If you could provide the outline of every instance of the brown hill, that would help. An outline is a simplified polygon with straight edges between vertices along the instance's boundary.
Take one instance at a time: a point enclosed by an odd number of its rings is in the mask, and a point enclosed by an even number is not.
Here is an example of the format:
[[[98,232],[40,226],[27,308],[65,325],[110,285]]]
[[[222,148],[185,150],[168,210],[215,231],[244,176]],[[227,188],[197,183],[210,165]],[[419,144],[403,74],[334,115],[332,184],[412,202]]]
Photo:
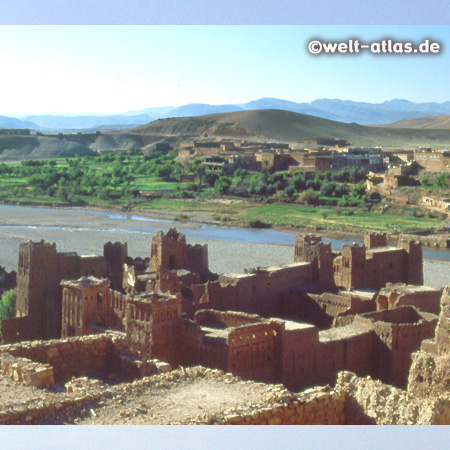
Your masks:
[[[69,135],[55,136],[46,135],[44,136],[0,136],[0,160],[10,160],[33,159],[61,157],[68,157],[90,155],[94,155],[96,150],[128,150],[134,148],[139,148],[143,146],[141,136],[133,135],[88,134],[78,135],[67,134]]]
[[[215,137],[244,138],[257,138],[289,142],[298,142],[308,138],[332,138],[345,139],[353,145],[390,147],[407,146],[415,147],[423,145],[445,147],[450,147],[450,130],[433,130],[398,129],[386,127],[374,127],[364,126],[354,123],[348,124],[292,112],[279,110],[254,110],[208,115],[196,117],[161,119],[129,131],[143,136],[177,136],[181,138],[190,138],[202,136]]]
[[[450,115],[443,115],[439,116],[423,117],[417,118],[405,119],[388,125],[384,125],[384,127],[393,128],[425,129],[441,129],[450,130]]]

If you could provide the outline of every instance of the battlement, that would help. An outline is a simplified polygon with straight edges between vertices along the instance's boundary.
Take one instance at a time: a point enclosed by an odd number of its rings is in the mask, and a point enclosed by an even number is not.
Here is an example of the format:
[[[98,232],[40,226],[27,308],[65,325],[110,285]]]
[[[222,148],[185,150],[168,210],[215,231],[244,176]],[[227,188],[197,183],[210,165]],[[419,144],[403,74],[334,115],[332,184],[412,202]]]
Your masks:
[[[387,242],[386,233],[369,233],[364,235],[364,246],[368,249],[372,249],[378,247],[383,247],[387,246]]]

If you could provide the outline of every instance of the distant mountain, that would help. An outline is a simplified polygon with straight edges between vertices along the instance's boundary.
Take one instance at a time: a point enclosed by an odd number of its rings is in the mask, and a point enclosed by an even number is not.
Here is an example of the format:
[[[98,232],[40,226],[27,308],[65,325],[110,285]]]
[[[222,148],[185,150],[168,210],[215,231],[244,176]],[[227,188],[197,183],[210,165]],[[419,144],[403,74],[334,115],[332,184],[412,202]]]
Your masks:
[[[354,123],[349,124],[320,118],[314,116],[279,110],[251,110],[201,116],[197,117],[160,119],[130,131],[120,133],[135,133],[143,137],[148,136],[190,138],[198,138],[206,135],[210,138],[243,138],[273,140],[288,142],[300,142],[304,139],[311,138],[331,138],[344,139],[356,146],[415,147],[424,145],[431,146],[450,147],[450,130],[414,130],[364,126]]]
[[[127,150],[139,148],[151,151],[157,142],[164,142],[176,145],[180,140],[204,138],[210,139],[225,138],[289,142],[297,143],[308,138],[331,138],[344,139],[356,146],[381,146],[385,148],[415,148],[422,146],[450,149],[450,126],[446,129],[412,129],[381,126],[364,126],[354,123],[345,123],[294,112],[274,109],[268,110],[257,109],[205,115],[194,117],[182,117],[159,119],[133,129],[107,132],[102,133],[31,136],[0,135],[0,160],[16,160],[34,158],[67,157],[78,155],[92,155],[94,151],[115,150]],[[437,118],[430,118],[430,122],[434,120],[446,120]]]
[[[29,129],[38,130],[41,128],[35,123],[31,122],[27,120],[22,120],[12,117],[0,116],[0,128],[13,129]]]
[[[354,122],[368,125],[387,124],[404,119],[418,117],[446,114],[450,114],[450,102],[446,102],[441,104],[435,103],[424,103],[420,104],[411,102],[404,100],[392,100],[377,104],[338,100],[322,99],[311,102],[314,107],[326,113],[332,113],[336,116],[343,122]]]
[[[263,98],[246,103],[213,105],[201,103],[194,103],[176,107],[171,106],[153,107],[111,115],[86,115],[82,116],[72,115],[31,115],[22,120],[0,116],[0,128],[24,128],[48,130],[54,131],[99,129],[106,130],[130,128],[137,125],[143,125],[157,119],[184,117],[195,117],[213,114],[243,111],[274,109],[288,111],[346,123],[357,123],[361,125],[378,125],[389,124],[406,119],[445,115],[450,115],[450,101],[442,103],[414,103],[406,100],[396,99],[378,103],[358,102],[335,99],[320,99],[307,103],[300,103],[274,98]]]
[[[387,127],[392,128],[398,128],[421,129],[443,129],[450,130],[450,115],[442,115],[440,116],[422,117],[418,118],[408,119],[402,120],[385,126]]]
[[[170,117],[185,117],[200,116],[210,114],[222,113],[233,112],[242,110],[242,108],[237,105],[211,105],[198,103],[185,105],[174,109],[170,112]]]
[[[405,100],[392,100],[376,104],[364,102],[345,101],[337,99],[321,99],[308,103],[299,103],[273,98],[263,98],[252,102],[234,105],[189,104],[177,108],[171,107],[151,108],[139,111],[135,111],[132,113],[147,113],[156,118],[187,117],[193,117],[202,115],[247,110],[276,109],[311,115],[322,118],[348,123],[358,123],[364,125],[377,125],[390,123],[409,118],[437,115],[450,114],[450,102],[438,103],[415,103]]]
[[[147,114],[139,114],[137,115],[120,115],[98,116],[69,116],[47,115],[37,115],[25,117],[26,119],[33,122],[43,129],[46,130],[74,130],[95,129],[96,127],[116,125],[124,125],[133,126],[147,123],[155,119]]]

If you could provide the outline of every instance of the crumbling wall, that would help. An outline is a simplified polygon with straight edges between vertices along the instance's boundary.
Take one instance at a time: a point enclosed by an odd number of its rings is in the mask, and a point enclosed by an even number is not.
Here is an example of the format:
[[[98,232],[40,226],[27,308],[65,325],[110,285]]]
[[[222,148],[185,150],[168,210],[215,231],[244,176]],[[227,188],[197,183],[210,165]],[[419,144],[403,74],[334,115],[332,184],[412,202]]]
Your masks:
[[[373,379],[369,377],[361,378],[350,372],[340,372],[338,378],[335,389],[339,395],[345,396],[345,424],[354,425],[360,424],[365,425],[373,424],[384,425],[439,425],[450,424],[450,400],[443,398],[419,398],[402,390]]]
[[[250,411],[241,412],[239,409],[224,413],[223,419],[218,421],[219,424],[226,425],[341,425],[345,424],[345,416],[344,411],[345,397],[328,388],[316,387],[298,395],[298,396],[276,405],[258,406],[255,405]]]
[[[54,382],[69,380],[73,376],[80,376],[101,377],[117,368],[118,361],[117,356],[114,350],[114,341],[118,339],[106,334],[99,335],[48,341],[34,341],[30,342],[26,341],[20,343],[0,346],[0,353],[12,356],[16,358],[25,358],[31,361],[52,366],[53,368]]]
[[[55,385],[53,367],[48,364],[44,364],[33,361],[27,358],[15,357],[7,353],[0,353],[0,374],[13,380],[28,386],[43,387],[49,387]]]
[[[294,257],[294,262],[310,262],[312,266],[312,276],[315,282],[319,283],[323,287],[334,287],[333,274],[333,256],[330,242],[327,244],[322,243],[322,238],[314,235],[306,235],[308,236],[297,235],[295,240]]]
[[[347,315],[358,314],[375,311],[375,300],[373,295],[372,301],[371,299],[358,297],[358,294],[344,293],[335,294],[326,292],[320,295],[310,295],[320,306],[330,318],[330,319],[339,315]]]
[[[108,299],[109,301],[109,305],[108,309],[109,313],[108,326],[113,329],[119,331],[125,331],[125,316],[126,312],[127,300],[125,295],[117,291],[110,289]]]
[[[402,388],[406,387],[409,369],[411,365],[411,354],[419,349],[422,341],[433,336],[437,321],[437,316],[429,313],[422,313],[410,306],[372,313],[368,313],[361,316],[355,316],[354,323],[372,329],[378,338],[374,339],[372,355],[373,364],[371,374],[385,382]]]
[[[429,312],[438,315],[440,311],[440,301],[442,293],[442,290],[423,286],[414,286],[402,284],[394,284],[388,283],[386,287],[380,290],[376,298],[376,304],[377,310],[390,309],[396,308],[402,306],[416,306],[420,311]]]
[[[450,392],[450,293],[450,285],[444,288],[441,300],[441,310],[436,328],[434,341],[427,341],[423,343],[420,351],[412,355],[412,363],[408,380],[408,391],[416,395],[425,396],[447,394]]]

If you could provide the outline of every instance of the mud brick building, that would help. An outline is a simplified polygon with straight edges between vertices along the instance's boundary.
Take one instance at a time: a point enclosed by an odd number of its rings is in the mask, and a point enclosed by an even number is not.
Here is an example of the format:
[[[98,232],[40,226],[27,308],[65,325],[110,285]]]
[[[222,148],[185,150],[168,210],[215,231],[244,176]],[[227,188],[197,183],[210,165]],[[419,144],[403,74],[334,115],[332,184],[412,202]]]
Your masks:
[[[191,245],[186,244],[186,239],[184,234],[179,234],[175,228],[171,228],[165,235],[161,230],[152,240],[151,247],[151,256],[149,268],[149,272],[156,272],[158,268],[164,268],[172,270],[181,269],[187,269],[195,272],[208,271],[208,256],[207,245]]]
[[[56,245],[43,242],[21,244],[19,255],[17,317],[2,322],[3,341],[10,342],[26,339],[80,336],[111,330],[122,332],[128,353],[144,363],[151,358],[159,358],[173,365],[202,365],[223,370],[245,378],[268,382],[282,382],[290,389],[297,390],[320,383],[334,383],[339,370],[350,370],[362,375],[372,375],[400,386],[404,386],[411,353],[418,349],[422,340],[432,336],[437,317],[405,305],[424,306],[425,310],[436,311],[435,294],[421,296],[422,290],[406,285],[402,301],[389,291],[375,292],[388,282],[423,283],[421,245],[411,241],[400,241],[397,247],[387,247],[385,234],[366,235],[363,246],[344,246],[341,253],[334,251],[317,236],[296,236],[293,263],[272,267],[252,269],[240,274],[217,275],[209,272],[207,246],[187,245],[185,236],[173,228],[166,233],[160,232],[152,239],[148,269],[145,258],[128,259],[126,243],[105,244],[103,256],[81,256],[75,253],[56,253]],[[406,298],[407,289],[416,293]]]
[[[337,286],[347,289],[356,289],[365,288],[380,289],[389,282],[417,285],[423,285],[422,254],[421,244],[414,241],[399,240],[397,247],[390,247],[386,245],[386,235],[370,235],[365,237],[364,246],[352,245],[344,245],[340,256],[336,257],[333,262],[334,281]]]
[[[107,279],[100,279],[90,276],[71,281],[68,280],[60,282],[63,288],[62,324],[61,337],[79,336],[97,333],[91,326],[105,327],[109,324],[107,319],[109,314],[109,295],[110,281]]]
[[[128,296],[126,299],[126,318],[125,316],[127,342],[131,349],[139,353],[139,355],[147,359],[156,358],[166,361],[172,364],[177,364],[180,358],[179,323],[182,312],[182,299],[181,295],[172,295],[153,292],[136,296]]]
[[[343,246],[342,252],[338,253],[332,252],[330,244],[324,244],[321,238],[311,235],[296,237],[294,261],[303,261],[312,263],[313,278],[323,286],[328,288],[333,286],[345,289],[361,289],[368,288],[377,290],[385,286],[387,282],[423,285],[422,254],[421,244],[411,240],[399,240],[397,247],[387,246],[385,234],[370,233],[364,236],[364,245],[360,246],[355,244]]]
[[[427,170],[434,171],[450,171],[450,153],[443,151],[433,150],[430,148],[423,147],[418,150],[414,152],[413,159],[417,165]]]
[[[116,253],[110,252],[110,248],[120,248],[122,255],[126,254],[126,244],[123,248],[120,244],[105,243],[105,256],[87,255],[79,255],[75,252],[65,253],[57,253],[55,244],[50,244],[43,241],[21,243],[19,249],[19,259],[17,277],[16,317],[8,320],[2,333],[3,340],[12,342],[27,339],[46,339],[59,338],[61,334],[62,294],[61,280],[75,280],[84,276],[91,276],[116,280],[118,267]]]

